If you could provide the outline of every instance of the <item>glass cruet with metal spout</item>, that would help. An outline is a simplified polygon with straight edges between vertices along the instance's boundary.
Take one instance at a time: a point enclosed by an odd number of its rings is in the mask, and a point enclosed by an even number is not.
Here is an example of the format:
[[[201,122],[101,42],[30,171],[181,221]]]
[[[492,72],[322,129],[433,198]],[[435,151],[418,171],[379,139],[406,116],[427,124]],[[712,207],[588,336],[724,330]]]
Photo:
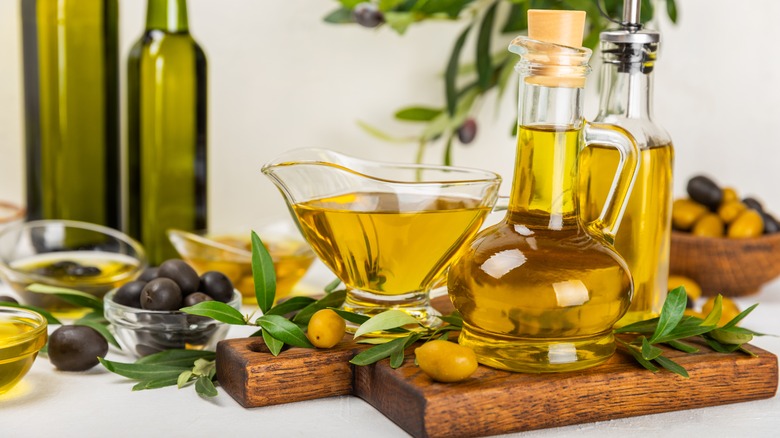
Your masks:
[[[638,148],[632,138],[619,128],[587,123],[582,116],[583,91],[591,50],[581,47],[584,11],[533,11],[529,13],[529,37],[517,37],[508,49],[522,56],[517,68],[520,75],[520,91],[516,165],[507,214],[501,222],[480,232],[451,266],[448,281],[450,297],[465,322],[458,342],[473,349],[480,363],[497,368],[523,372],[555,372],[582,369],[604,362],[615,350],[612,328],[629,306],[632,290],[632,281],[625,263],[611,245],[637,171]],[[598,218],[586,223],[579,217],[579,153],[585,146],[595,142],[615,147],[621,157],[608,200]],[[568,24],[572,19],[578,22],[574,27]],[[550,21],[551,26],[539,26]]]
[[[640,149],[641,161],[640,170],[618,233],[615,238],[615,246],[630,268],[634,282],[634,294],[628,311],[617,325],[624,325],[658,316],[666,297],[670,255],[673,151],[672,141],[667,132],[653,119],[652,104],[653,73],[660,39],[659,32],[644,28],[639,19],[641,2],[637,0],[624,0],[624,16],[619,28],[600,33],[602,53],[601,79],[602,83],[600,105],[595,121],[623,126],[635,138]],[[585,190],[581,212],[585,220],[597,217],[610,188],[611,180],[601,173],[583,171]],[[593,145],[582,152],[582,167],[587,168],[593,165],[602,169],[615,168],[619,156],[613,149]]]

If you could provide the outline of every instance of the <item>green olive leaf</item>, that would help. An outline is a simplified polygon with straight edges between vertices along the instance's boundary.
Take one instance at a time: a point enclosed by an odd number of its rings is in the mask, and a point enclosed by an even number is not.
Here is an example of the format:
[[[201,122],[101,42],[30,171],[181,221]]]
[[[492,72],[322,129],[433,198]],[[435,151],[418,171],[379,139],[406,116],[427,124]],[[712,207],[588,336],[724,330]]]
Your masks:
[[[0,307],[10,307],[31,310],[40,314],[46,319],[48,324],[62,324],[62,322],[60,321],[50,313],[44,309],[34,306],[19,304],[11,302],[0,302]]]
[[[386,343],[372,347],[363,351],[350,360],[350,363],[361,366],[371,364],[388,357],[401,346],[405,345],[407,338],[403,337],[394,339]]]
[[[456,327],[463,327],[463,319],[460,313],[456,311],[454,311],[447,315],[436,316],[436,317],[449,324]]]
[[[400,310],[391,309],[374,316],[362,324],[358,328],[354,335],[354,339],[363,335],[401,327],[412,324],[420,326],[420,324],[418,320],[412,316]]]
[[[427,122],[432,120],[443,112],[438,108],[425,107],[419,106],[413,106],[400,109],[394,115],[396,119],[404,121],[415,122]]]
[[[499,2],[495,1],[489,6],[484,15],[479,30],[476,48],[476,62],[478,75],[479,87],[484,91],[488,90],[491,84],[493,77],[493,71],[492,60],[490,55],[491,45],[491,38],[495,19],[496,11]]]
[[[190,382],[190,380],[193,376],[193,372],[189,370],[185,371],[183,371],[179,376],[177,380],[177,387],[180,389],[188,383]]]
[[[116,362],[108,360],[102,358],[98,358],[100,362],[107,370],[133,380],[146,381],[155,381],[161,379],[174,378],[174,385],[179,375],[190,368],[175,366],[148,364],[137,364]]]
[[[658,317],[647,320],[640,321],[630,324],[614,330],[614,333],[642,333],[651,334],[656,331],[659,319]]]
[[[687,371],[680,365],[672,360],[667,358],[663,356],[658,356],[660,357],[655,358],[655,362],[662,366],[664,368],[668,370],[685,378],[689,378]]]
[[[164,351],[140,358],[134,363],[139,365],[144,364],[164,365],[169,366],[193,368],[194,362],[198,359],[214,360],[216,356],[216,352],[205,350],[195,350],[174,349]]]
[[[456,112],[458,95],[457,90],[457,74],[460,56],[467,37],[472,27],[470,24],[466,29],[464,29],[457,39],[451,53],[445,72],[445,93],[447,110],[450,116],[454,116]]]
[[[180,311],[185,313],[212,318],[212,319],[229,324],[236,325],[248,325],[243,315],[236,309],[225,303],[217,301],[204,301],[191,306],[182,308]]]
[[[263,315],[255,321],[261,328],[275,338],[287,344],[298,347],[307,348],[314,348],[303,331],[299,326],[283,317],[278,315]]]
[[[699,351],[699,348],[690,345],[680,341],[673,340],[666,342],[666,345],[683,352],[688,353],[695,353]]]
[[[196,392],[200,395],[206,397],[214,397],[218,395],[216,388],[210,378],[206,376],[201,376],[197,378],[195,385]]]
[[[265,343],[269,350],[273,356],[278,356],[284,346],[284,342],[274,337],[266,330],[262,330],[262,336]]]
[[[76,306],[85,307],[102,312],[103,310],[103,305],[102,301],[94,296],[87,293],[72,289],[52,286],[37,283],[33,283],[26,288],[28,291],[42,294],[53,295],[67,302]]]
[[[310,297],[302,296],[296,296],[279,303],[264,313],[267,315],[283,315],[300,310],[315,302],[316,300]]]
[[[758,302],[749,307],[745,310],[740,313],[735,317],[724,325],[721,329],[727,329],[731,328],[735,326],[758,306]]]
[[[336,290],[337,287],[342,283],[340,279],[336,278],[329,283],[324,287],[324,293],[329,294]]]
[[[327,14],[322,20],[326,22],[332,24],[339,24],[354,23],[353,12],[349,9],[341,7]]]
[[[713,327],[717,325],[722,315],[722,297],[719,293],[714,300],[712,309],[700,325],[707,326],[713,326]]]
[[[637,362],[645,368],[654,373],[660,371],[657,367],[643,357],[640,351],[635,347],[619,339],[617,339],[618,344],[624,347],[627,352],[634,357]]]
[[[147,380],[143,380],[138,383],[132,387],[132,391],[137,391],[141,390],[154,389],[176,385],[178,382],[178,376],[171,376],[155,379]]]
[[[649,341],[651,344],[660,342],[659,340],[671,332],[681,320],[684,315],[685,308],[687,301],[687,295],[683,286],[670,291],[664,303],[659,319],[658,325],[655,331]]]
[[[86,326],[91,328],[101,335],[110,344],[121,350],[123,349],[109,330],[107,326],[88,319],[81,319],[74,322],[74,325]]]
[[[346,291],[341,290],[339,291],[335,291],[329,294],[317,301],[307,306],[303,309],[293,318],[293,322],[305,325],[307,325],[313,314],[320,310],[327,308],[336,308],[341,306],[346,298]]]
[[[642,355],[644,359],[650,361],[655,359],[660,356],[664,352],[661,349],[650,344],[647,339],[643,335],[642,340]]]
[[[330,309],[335,312],[345,320],[359,325],[365,322],[371,318],[367,316],[347,311],[332,307],[328,309]]]
[[[252,230],[251,234],[252,254],[252,272],[255,286],[255,290],[258,306],[263,313],[267,312],[272,307],[275,300],[276,284],[276,276],[272,258],[267,249],[256,232]]]

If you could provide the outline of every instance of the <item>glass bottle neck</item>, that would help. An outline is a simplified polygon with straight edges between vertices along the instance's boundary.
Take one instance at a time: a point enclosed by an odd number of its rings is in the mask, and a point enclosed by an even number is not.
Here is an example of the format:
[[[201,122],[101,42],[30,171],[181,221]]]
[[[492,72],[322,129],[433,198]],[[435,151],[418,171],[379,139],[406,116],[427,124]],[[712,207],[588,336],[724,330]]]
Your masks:
[[[516,164],[507,217],[508,222],[557,230],[576,223],[578,214],[577,195],[578,156],[583,140],[582,133],[584,122],[582,115],[583,92],[581,88],[547,87],[525,83],[521,88],[517,143]]]
[[[653,116],[652,107],[653,80],[651,72],[642,71],[639,65],[612,64],[605,62],[602,68],[602,89],[599,112],[596,118],[597,122],[604,120],[611,116],[621,116],[625,118],[636,119],[652,120]]]
[[[186,0],[149,0],[147,8],[146,30],[162,30],[171,33],[188,33],[187,3]]]

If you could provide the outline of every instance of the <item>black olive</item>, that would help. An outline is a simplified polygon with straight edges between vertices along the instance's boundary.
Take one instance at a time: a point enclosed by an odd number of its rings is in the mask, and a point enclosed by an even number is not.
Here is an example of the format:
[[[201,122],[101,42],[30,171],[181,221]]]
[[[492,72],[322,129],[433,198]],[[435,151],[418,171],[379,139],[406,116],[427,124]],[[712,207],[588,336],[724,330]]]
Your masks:
[[[689,309],[693,309],[694,305],[694,301],[692,299],[690,295],[687,295],[686,308]]]
[[[464,123],[458,128],[457,132],[458,138],[461,144],[469,144],[473,141],[476,136],[477,132],[477,123],[473,118],[469,118],[464,121]]]
[[[227,303],[232,299],[234,287],[229,278],[222,273],[217,271],[209,271],[200,276],[200,286],[199,290],[213,298],[215,300]]]
[[[72,266],[66,269],[66,274],[73,277],[90,277],[99,276],[102,272],[99,267],[91,266],[84,266],[78,265],[76,266]]]
[[[201,292],[196,292],[186,296],[184,299],[183,304],[186,307],[193,306],[201,302],[206,301],[213,301],[213,298],[206,294]]]
[[[5,295],[0,295],[0,302],[8,302],[12,303],[19,304],[18,300],[17,300],[13,297]]]
[[[721,189],[716,183],[706,176],[700,175],[692,178],[688,181],[687,187],[687,191],[691,199],[710,208],[713,211],[717,209],[722,201],[723,193]]]
[[[83,371],[91,368],[99,363],[98,357],[105,357],[108,351],[108,344],[105,338],[92,328],[86,326],[70,325],[65,325],[54,331],[50,336],[48,344],[48,356],[53,365],[60,370],[67,371]]]
[[[181,259],[171,259],[162,263],[159,268],[158,275],[160,277],[168,278],[176,282],[180,288],[183,295],[187,295],[197,291],[200,281],[198,275],[194,269]]]
[[[750,197],[746,198],[744,198],[742,202],[749,208],[758,211],[759,213],[763,213],[763,206],[757,199]]]
[[[373,28],[381,24],[385,21],[383,14],[374,3],[365,2],[357,5],[353,10],[353,17],[357,23],[364,27]]]
[[[771,234],[775,233],[780,232],[780,224],[776,218],[770,214],[765,212],[760,212],[764,223],[764,234]]]
[[[176,310],[180,308],[182,303],[182,291],[176,282],[168,278],[157,278],[147,283],[142,290],[140,298],[141,308],[149,310]]]
[[[64,261],[59,261],[50,265],[50,267],[54,270],[61,271],[65,271],[71,268],[82,266],[78,263],[73,261],[67,260],[62,260]]]
[[[149,267],[151,268],[146,268],[143,272],[138,278],[138,280],[147,282],[152,280],[158,277],[158,274],[159,268],[155,267]]]
[[[123,305],[136,308],[141,308],[140,298],[142,290],[148,282],[136,280],[127,283],[122,286],[113,294],[113,302]]]

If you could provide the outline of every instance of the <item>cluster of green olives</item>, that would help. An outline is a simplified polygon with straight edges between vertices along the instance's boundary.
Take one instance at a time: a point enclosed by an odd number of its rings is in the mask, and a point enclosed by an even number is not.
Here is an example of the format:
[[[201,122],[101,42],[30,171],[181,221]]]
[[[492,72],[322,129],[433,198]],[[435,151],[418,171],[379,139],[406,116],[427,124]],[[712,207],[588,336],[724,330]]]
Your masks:
[[[702,175],[691,178],[688,182],[687,189],[690,199],[678,199],[674,201],[672,216],[673,228],[682,231],[690,231],[693,235],[705,237],[753,238],[765,234],[780,232],[780,223],[769,212],[765,211],[762,204],[757,200],[751,197],[740,199],[735,189],[731,188],[721,188],[711,179]]]
[[[227,303],[233,296],[234,290],[233,285],[229,278],[219,271],[208,271],[199,277],[196,271],[183,260],[172,259],[164,262],[157,268],[149,268],[140,276],[138,280],[126,283],[116,291],[113,297],[113,301],[122,305],[148,310],[163,311],[177,310],[183,307],[191,306],[200,302],[216,300]]]

